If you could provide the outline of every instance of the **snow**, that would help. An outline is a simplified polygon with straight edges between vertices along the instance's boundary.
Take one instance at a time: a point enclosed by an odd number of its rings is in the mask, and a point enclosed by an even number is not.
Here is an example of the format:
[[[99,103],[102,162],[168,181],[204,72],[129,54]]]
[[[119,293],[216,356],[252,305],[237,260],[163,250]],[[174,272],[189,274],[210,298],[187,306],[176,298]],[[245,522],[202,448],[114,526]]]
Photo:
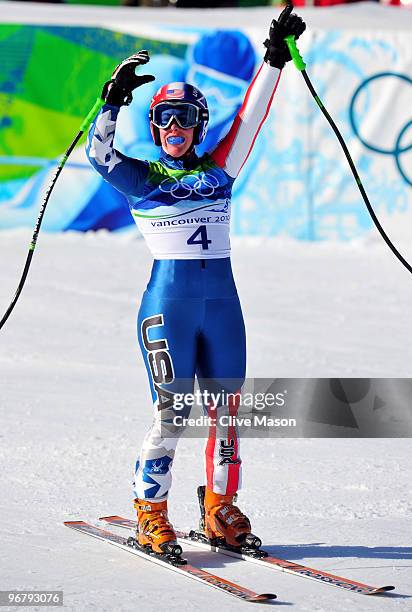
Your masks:
[[[132,517],[131,494],[132,468],[143,436],[152,419],[147,381],[136,340],[135,319],[141,294],[149,277],[150,255],[134,231],[123,233],[41,235],[24,292],[0,336],[1,463],[3,474],[0,496],[2,546],[0,550],[2,589],[64,589],[65,610],[131,611],[208,610],[214,606],[229,612],[251,606],[63,527],[63,520],[82,518],[93,522],[98,516],[117,513]],[[244,486],[238,503],[252,519],[254,529],[274,554],[372,584],[396,584],[396,595],[371,599],[331,587],[190,548],[186,557],[214,572],[257,591],[276,591],[279,602],[299,612],[402,611],[410,604],[412,556],[411,529],[411,455],[409,439],[336,439],[243,440]],[[233,264],[247,324],[249,376],[294,377],[411,377],[412,356],[410,307],[412,290],[411,278],[373,233],[371,238],[354,244],[308,244],[286,240],[233,240]],[[174,484],[170,499],[171,519],[180,528],[193,527],[197,520],[196,486],[203,481],[203,443],[199,440],[181,440],[174,466]],[[31,235],[20,229],[0,234],[0,315],[5,311],[18,283]]]

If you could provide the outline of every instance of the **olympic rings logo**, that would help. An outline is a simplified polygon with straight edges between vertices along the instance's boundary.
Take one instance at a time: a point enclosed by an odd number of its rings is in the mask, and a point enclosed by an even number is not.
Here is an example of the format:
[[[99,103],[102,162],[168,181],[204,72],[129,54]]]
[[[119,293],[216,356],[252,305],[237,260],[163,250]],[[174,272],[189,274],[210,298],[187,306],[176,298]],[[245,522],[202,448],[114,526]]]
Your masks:
[[[199,196],[206,197],[212,196],[219,185],[219,181],[214,175],[206,173],[201,173],[198,175],[188,175],[184,176],[180,179],[173,177],[168,177],[161,182],[159,186],[160,191],[169,194],[176,199],[184,199],[188,198],[194,193]]]
[[[406,183],[412,187],[412,177],[408,176],[401,160],[402,155],[412,150],[412,142],[405,142],[407,132],[412,126],[412,119],[406,122],[397,135],[393,148],[377,146],[369,142],[361,136],[359,127],[355,118],[355,108],[359,95],[365,92],[365,90],[371,83],[380,79],[395,78],[400,80],[412,86],[412,79],[406,75],[400,73],[388,72],[382,72],[370,77],[361,83],[356,90],[353,95],[349,111],[350,123],[355,134],[365,147],[374,152],[384,155],[389,155],[395,158],[396,165],[401,176]]]

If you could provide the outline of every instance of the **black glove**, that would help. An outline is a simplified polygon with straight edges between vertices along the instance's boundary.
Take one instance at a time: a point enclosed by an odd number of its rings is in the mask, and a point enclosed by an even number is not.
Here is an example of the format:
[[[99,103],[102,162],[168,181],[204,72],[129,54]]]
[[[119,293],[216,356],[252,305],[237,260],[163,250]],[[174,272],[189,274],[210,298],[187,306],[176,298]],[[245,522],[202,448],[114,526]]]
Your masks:
[[[270,28],[269,37],[264,43],[267,49],[264,60],[272,66],[281,69],[283,68],[286,62],[292,59],[287,45],[283,39],[289,35],[294,35],[296,40],[305,31],[306,25],[300,16],[295,14],[291,14],[293,9],[293,4],[288,4],[279,16],[278,21],[273,20]]]
[[[119,64],[113,73],[111,79],[104,84],[101,96],[108,104],[116,106],[129,105],[132,100],[132,93],[135,88],[155,80],[155,77],[151,75],[145,75],[139,76],[135,74],[136,67],[145,64],[150,60],[147,50],[143,50],[129,57]]]

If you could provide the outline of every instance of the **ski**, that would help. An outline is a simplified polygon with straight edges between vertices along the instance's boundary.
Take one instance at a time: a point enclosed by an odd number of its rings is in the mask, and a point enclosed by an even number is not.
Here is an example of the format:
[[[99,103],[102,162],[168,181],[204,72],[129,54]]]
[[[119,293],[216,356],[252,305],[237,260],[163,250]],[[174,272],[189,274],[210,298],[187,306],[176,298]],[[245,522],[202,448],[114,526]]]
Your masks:
[[[200,568],[189,564],[184,558],[168,555],[162,555],[151,552],[139,546],[134,538],[125,538],[106,530],[102,529],[83,521],[67,521],[63,523],[68,527],[84,534],[91,536],[120,548],[151,562],[203,583],[235,597],[248,602],[263,603],[271,600],[276,599],[276,595],[270,593],[258,594],[242,586],[227,580]]]
[[[326,572],[295,563],[290,561],[272,556],[262,549],[249,549],[240,551],[230,547],[220,544],[212,545],[201,532],[194,531],[186,532],[176,531],[177,538],[191,545],[210,551],[219,553],[252,562],[262,566],[321,582],[357,593],[365,595],[376,595],[385,593],[394,589],[394,586],[388,586],[376,587],[362,583]],[[136,522],[119,516],[109,516],[98,519],[110,524],[129,529],[136,529]]]

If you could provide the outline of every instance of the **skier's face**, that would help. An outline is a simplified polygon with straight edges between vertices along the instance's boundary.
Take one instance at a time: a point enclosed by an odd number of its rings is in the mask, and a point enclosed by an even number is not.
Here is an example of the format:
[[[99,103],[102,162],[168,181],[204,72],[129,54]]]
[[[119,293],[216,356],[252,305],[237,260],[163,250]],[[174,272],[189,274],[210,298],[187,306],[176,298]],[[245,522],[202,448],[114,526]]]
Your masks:
[[[193,138],[194,128],[183,129],[179,126],[176,121],[173,121],[171,125],[166,129],[159,128],[161,142],[163,150],[173,157],[178,158],[184,156],[192,146]]]

